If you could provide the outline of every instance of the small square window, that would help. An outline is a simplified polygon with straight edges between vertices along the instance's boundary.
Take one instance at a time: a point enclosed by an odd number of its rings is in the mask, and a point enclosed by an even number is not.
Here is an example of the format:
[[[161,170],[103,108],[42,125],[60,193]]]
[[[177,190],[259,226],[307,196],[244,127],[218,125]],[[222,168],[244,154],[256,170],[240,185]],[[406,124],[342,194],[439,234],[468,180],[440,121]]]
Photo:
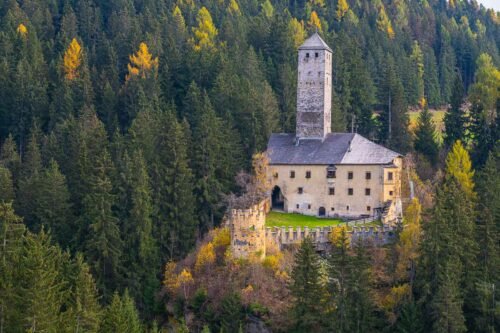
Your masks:
[[[335,188],[331,187],[330,189],[329,187],[329,195],[335,195]]]
[[[354,172],[350,171],[348,173],[348,179],[353,179],[353,173]]]
[[[370,196],[371,194],[371,189],[370,188],[366,188],[365,190],[365,194],[366,196]]]
[[[299,209],[299,204],[296,204],[296,208]]]
[[[315,54],[315,58],[318,58],[319,57],[319,53],[317,51]]]
[[[367,211],[370,212],[371,210],[371,206],[367,206]]]
[[[334,170],[327,170],[327,178],[333,179],[331,178],[336,178],[336,171]]]
[[[366,172],[365,178],[366,180],[370,180],[371,178],[371,172]]]
[[[348,195],[352,196],[353,194],[353,188],[348,188]]]
[[[310,177],[311,179],[311,171],[306,171],[306,176],[305,177],[309,179]]]
[[[333,207],[331,207],[331,211],[335,211],[335,208]]]
[[[391,181],[393,180],[393,172],[388,172],[388,180]]]
[[[300,187],[298,189],[298,194],[303,194],[303,189],[304,188]]]
[[[293,171],[290,171],[290,178],[295,178],[295,171],[291,170]]]
[[[389,195],[392,196],[393,196],[394,191],[393,193],[393,191],[389,191]]]

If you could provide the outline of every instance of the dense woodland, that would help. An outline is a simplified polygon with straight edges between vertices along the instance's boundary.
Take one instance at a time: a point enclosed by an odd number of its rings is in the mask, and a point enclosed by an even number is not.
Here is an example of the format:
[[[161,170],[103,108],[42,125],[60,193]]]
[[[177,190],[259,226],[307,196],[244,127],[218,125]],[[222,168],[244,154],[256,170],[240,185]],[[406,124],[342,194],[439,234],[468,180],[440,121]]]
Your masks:
[[[500,200],[498,111],[500,107],[500,15],[469,0],[215,0],[64,0],[0,0],[0,332],[232,332],[252,330],[311,332],[493,332],[500,330],[499,254]],[[295,131],[297,48],[309,34],[318,31],[333,50],[334,81],[332,126],[335,131],[354,131],[407,155],[405,172],[414,184],[415,199],[407,201],[404,225],[394,245],[376,249],[367,244],[350,244],[345,232],[333,236],[333,254],[327,258],[318,257],[309,241],[293,252],[270,251],[264,262],[230,258],[227,229],[219,228],[230,198],[243,194],[241,179],[258,183],[259,177],[242,175],[241,170],[252,171],[252,155],[264,150],[270,133]],[[445,132],[438,136],[429,109],[446,108]],[[423,109],[415,129],[409,129],[408,109]]]

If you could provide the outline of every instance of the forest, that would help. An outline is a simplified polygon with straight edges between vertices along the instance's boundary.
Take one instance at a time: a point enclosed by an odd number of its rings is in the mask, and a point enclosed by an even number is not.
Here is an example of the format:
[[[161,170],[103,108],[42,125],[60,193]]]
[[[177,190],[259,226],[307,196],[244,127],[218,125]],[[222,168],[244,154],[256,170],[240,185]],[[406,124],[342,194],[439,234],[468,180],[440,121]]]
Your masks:
[[[227,332],[500,332],[499,251],[500,213],[500,130],[497,120],[500,103],[500,14],[468,0],[0,0],[0,332]],[[244,194],[240,178],[252,179],[252,156],[265,150],[270,133],[295,132],[297,69],[297,48],[313,32],[318,32],[333,50],[333,85],[332,130],[339,132],[353,131],[405,155],[406,198],[412,181],[415,198],[406,200],[404,221],[394,245],[378,248],[365,244],[351,244],[344,231],[332,236],[333,251],[327,258],[318,256],[309,240],[293,251],[270,250],[264,261],[230,258],[228,230],[221,225],[231,198]],[[433,110],[446,110],[443,132],[432,120]],[[415,128],[410,127],[408,111],[420,111]]]

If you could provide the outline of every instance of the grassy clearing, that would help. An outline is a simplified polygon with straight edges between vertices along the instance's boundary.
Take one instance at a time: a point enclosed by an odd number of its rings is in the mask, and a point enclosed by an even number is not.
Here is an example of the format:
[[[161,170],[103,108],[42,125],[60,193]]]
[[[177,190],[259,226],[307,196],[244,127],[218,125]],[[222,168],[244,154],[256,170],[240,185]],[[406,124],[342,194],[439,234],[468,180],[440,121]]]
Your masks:
[[[303,227],[308,226],[309,228],[318,227],[324,227],[329,226],[336,225],[342,222],[341,220],[337,219],[317,218],[319,217],[295,214],[275,212],[271,211],[267,216],[266,221],[266,227],[290,227]]]

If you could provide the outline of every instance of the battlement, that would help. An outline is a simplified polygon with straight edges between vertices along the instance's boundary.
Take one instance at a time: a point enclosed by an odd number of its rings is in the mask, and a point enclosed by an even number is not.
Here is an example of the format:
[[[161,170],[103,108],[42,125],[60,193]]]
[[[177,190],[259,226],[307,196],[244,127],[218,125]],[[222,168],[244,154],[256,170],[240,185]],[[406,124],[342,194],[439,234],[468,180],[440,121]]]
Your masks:
[[[265,231],[266,209],[266,200],[247,209],[232,209],[228,221],[228,225],[230,229],[231,239],[231,251],[234,256],[239,258],[243,257],[247,257],[251,254],[258,254],[263,258],[265,255],[265,248],[266,238]]]
[[[289,245],[300,244],[305,238],[310,237],[316,245],[318,250],[326,250],[330,244],[330,236],[334,228],[339,228],[339,226],[332,226],[330,227],[322,227],[310,228],[306,227],[302,228],[282,227],[266,228],[266,239],[274,241],[275,244],[282,248]],[[348,231],[348,235],[351,240],[351,244],[355,244],[361,240],[368,240],[377,246],[387,245],[395,240],[396,230],[394,227],[381,227],[353,227],[352,230]]]

